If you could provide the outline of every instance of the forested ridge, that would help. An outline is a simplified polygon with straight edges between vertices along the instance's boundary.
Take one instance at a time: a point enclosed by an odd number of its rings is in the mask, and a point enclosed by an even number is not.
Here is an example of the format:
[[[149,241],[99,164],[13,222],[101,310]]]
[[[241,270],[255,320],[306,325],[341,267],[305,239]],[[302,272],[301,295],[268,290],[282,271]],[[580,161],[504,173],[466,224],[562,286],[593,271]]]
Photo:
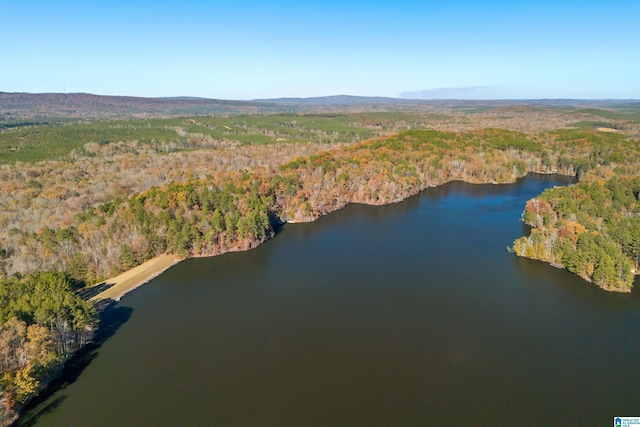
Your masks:
[[[250,168],[231,168],[204,176],[193,174],[181,175],[184,179],[131,194],[117,192],[107,201],[82,209],[54,224],[43,222],[37,227],[12,228],[0,244],[0,263],[2,278],[2,336],[14,349],[3,366],[2,390],[5,408],[15,408],[39,390],[74,349],[89,337],[96,320],[90,306],[75,300],[74,285],[96,283],[163,253],[174,253],[184,257],[213,255],[252,248],[273,236],[279,224],[284,222],[311,221],[351,203],[383,204],[400,201],[426,188],[455,180],[477,183],[506,183],[532,172],[562,174],[581,177],[579,185],[549,190],[528,203],[522,219],[533,228],[531,235],[514,242],[516,254],[558,264],[608,290],[629,291],[638,259],[638,175],[640,159],[636,139],[615,133],[566,130],[530,134],[494,129],[461,132],[412,130],[294,159],[278,166],[276,162]],[[67,283],[55,288],[69,304],[54,304],[53,311],[39,307],[48,298],[33,297],[34,304],[23,306],[25,295],[42,293],[39,283]],[[65,325],[72,337],[60,352],[58,325]],[[36,197],[46,191],[34,175],[30,187]],[[28,331],[48,331],[49,337],[37,338]],[[27,358],[14,355],[32,354]]]

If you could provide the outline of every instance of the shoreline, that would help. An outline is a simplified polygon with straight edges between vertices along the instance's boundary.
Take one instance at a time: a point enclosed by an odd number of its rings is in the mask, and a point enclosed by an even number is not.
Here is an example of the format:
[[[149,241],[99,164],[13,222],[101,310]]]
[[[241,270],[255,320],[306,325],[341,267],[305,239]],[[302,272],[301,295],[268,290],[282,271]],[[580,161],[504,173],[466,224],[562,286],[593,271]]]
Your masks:
[[[106,289],[91,297],[90,300],[96,303],[103,301],[118,301],[125,295],[152,280],[173,266],[185,259],[215,256],[230,252],[236,252],[250,250],[265,242],[263,241],[255,245],[250,245],[246,248],[235,247],[210,255],[190,256],[182,258],[174,254],[163,254],[155,257],[147,261],[142,264],[97,284],[87,289],[102,287],[107,287]],[[556,174],[562,176],[566,176],[557,172],[528,171],[523,177],[517,177],[513,182],[495,182],[473,183],[463,180],[458,180],[461,182],[466,182],[470,184],[513,184],[519,179],[525,178],[530,174],[549,175]],[[436,185],[430,185],[417,193],[407,197],[381,204],[382,205],[401,202],[408,198],[416,195],[428,188],[435,188],[457,180],[452,180]],[[288,220],[285,222],[291,224],[313,222],[321,217],[341,209],[341,208],[323,215],[305,220]],[[351,202],[346,205],[352,203],[360,203],[358,202]]]
[[[185,257],[180,257],[175,254],[162,254],[147,261],[142,264],[86,289],[105,287],[106,289],[89,298],[100,307],[109,302],[118,301],[127,294],[162,274],[171,267],[188,258],[198,258],[215,256],[230,252],[239,252],[253,249],[276,236],[273,236],[262,241],[243,247],[238,246],[209,255],[193,255]],[[554,171],[548,172],[540,171],[529,171],[524,175],[511,182],[491,182],[475,183],[463,180],[453,180],[434,185],[430,185],[416,193],[400,199],[380,204],[374,204],[377,206],[401,202],[429,188],[435,188],[456,181],[465,182],[471,184],[512,184],[530,175],[551,175],[568,176]],[[321,217],[342,209],[343,206],[335,210],[322,215],[301,220],[286,220],[289,224],[313,222]],[[620,293],[627,293],[631,290],[610,289],[599,287],[608,292],[614,291]],[[565,269],[567,268],[544,261],[539,260],[557,268]],[[633,272],[635,276],[640,276],[640,270]],[[352,203],[361,203],[359,202],[349,202],[345,206]],[[588,282],[593,282],[580,277]],[[369,203],[362,204],[375,205]]]

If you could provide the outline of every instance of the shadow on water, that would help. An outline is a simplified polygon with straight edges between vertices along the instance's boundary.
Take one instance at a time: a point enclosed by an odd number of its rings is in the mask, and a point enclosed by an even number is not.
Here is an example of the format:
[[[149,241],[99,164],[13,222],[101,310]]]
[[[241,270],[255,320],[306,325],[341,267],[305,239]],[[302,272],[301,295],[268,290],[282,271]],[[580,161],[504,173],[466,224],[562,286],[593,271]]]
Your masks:
[[[99,319],[99,326],[93,341],[78,352],[66,363],[60,376],[55,380],[41,393],[24,408],[23,414],[14,425],[22,427],[35,425],[40,417],[53,411],[60,406],[67,396],[63,394],[57,397],[53,396],[75,382],[81,374],[97,356],[101,346],[118,331],[121,326],[129,320],[133,311],[132,307],[120,306],[112,300],[103,300],[97,305],[100,312]]]
[[[632,293],[621,293],[606,291],[593,284],[586,281],[564,269],[554,267],[545,262],[518,257],[514,255],[513,259],[515,270],[522,272],[523,276],[530,278],[540,286],[552,286],[557,290],[567,294],[572,301],[578,301],[589,306],[593,310],[597,310],[601,312],[620,313],[630,310],[637,310],[640,306],[640,277],[635,278]]]
[[[38,409],[37,413],[29,414],[29,416],[23,416],[13,425],[18,426],[31,426],[35,425],[39,417],[55,411],[62,403],[66,399],[66,395],[61,395],[50,402],[46,404],[41,408]],[[37,400],[40,402],[40,399]]]
[[[272,225],[274,231],[274,235],[278,235],[282,230],[286,222],[285,222],[278,217],[275,213],[270,212],[269,215],[270,222]]]

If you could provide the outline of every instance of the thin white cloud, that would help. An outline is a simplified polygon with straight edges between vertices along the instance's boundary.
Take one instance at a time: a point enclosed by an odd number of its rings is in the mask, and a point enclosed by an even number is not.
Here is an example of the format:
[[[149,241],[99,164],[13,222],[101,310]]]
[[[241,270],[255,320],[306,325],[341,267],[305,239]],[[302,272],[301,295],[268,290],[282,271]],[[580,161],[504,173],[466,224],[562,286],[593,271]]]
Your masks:
[[[437,88],[415,91],[404,92],[400,94],[400,98],[409,99],[461,99],[478,98],[478,92],[483,92],[483,89],[490,89],[490,86],[468,86],[466,87]]]

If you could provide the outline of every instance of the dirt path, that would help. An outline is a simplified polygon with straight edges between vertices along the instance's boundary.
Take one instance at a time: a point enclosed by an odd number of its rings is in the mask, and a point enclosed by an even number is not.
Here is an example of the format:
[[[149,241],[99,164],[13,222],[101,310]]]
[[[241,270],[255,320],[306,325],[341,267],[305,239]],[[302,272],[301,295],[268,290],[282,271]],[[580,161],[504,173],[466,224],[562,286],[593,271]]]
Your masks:
[[[118,300],[124,295],[134,289],[146,283],[177,263],[182,260],[178,256],[163,254],[117,276],[109,279],[86,290],[88,291],[93,288],[99,292],[89,299],[96,301],[106,299]]]

